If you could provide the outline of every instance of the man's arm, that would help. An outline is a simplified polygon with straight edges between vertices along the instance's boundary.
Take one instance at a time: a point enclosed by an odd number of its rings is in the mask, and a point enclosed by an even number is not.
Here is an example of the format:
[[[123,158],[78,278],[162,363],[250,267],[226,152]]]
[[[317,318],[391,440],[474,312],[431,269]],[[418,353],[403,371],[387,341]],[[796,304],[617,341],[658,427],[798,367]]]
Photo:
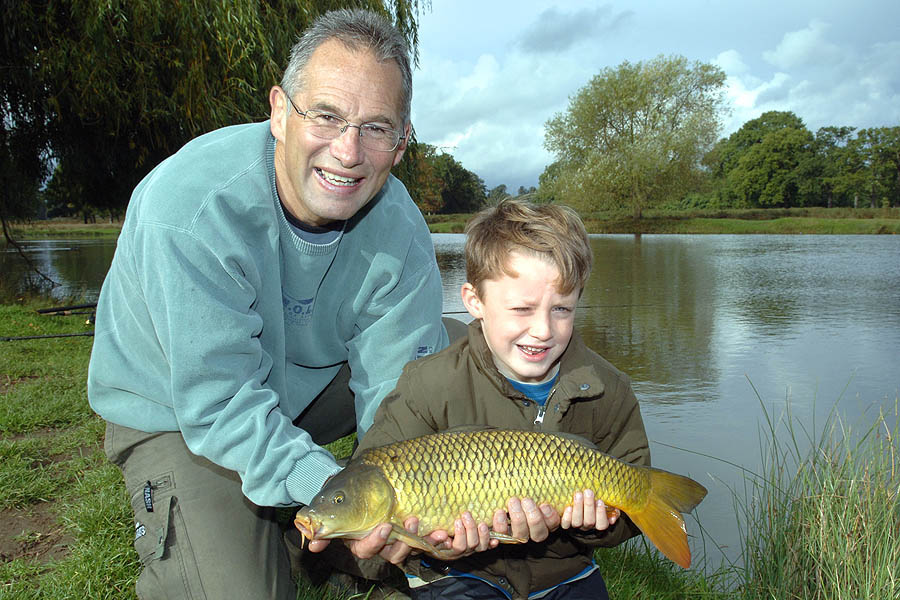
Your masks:
[[[307,433],[294,427],[289,417],[280,410],[278,393],[268,384],[276,361],[285,359],[269,355],[260,340],[264,327],[263,317],[253,308],[262,277],[252,261],[225,260],[203,240],[184,230],[145,225],[136,240],[140,247],[135,253],[136,273],[140,273],[140,285],[154,328],[153,333],[170,370],[171,402],[181,433],[191,451],[241,475],[244,495],[261,505],[289,505],[310,500],[327,477],[340,470],[330,453],[315,444]],[[299,473],[303,479],[294,482],[295,492],[288,490],[288,478]]]

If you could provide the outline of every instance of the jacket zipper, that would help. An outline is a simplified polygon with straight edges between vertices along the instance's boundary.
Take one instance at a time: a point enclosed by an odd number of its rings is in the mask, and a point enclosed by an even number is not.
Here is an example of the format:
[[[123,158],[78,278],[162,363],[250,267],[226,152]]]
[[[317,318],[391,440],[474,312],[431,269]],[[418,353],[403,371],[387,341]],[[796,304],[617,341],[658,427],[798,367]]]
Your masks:
[[[556,390],[554,387],[549,394],[547,398],[543,404],[539,406],[537,414],[533,424],[536,425],[542,425],[547,408],[550,403],[550,401]]]

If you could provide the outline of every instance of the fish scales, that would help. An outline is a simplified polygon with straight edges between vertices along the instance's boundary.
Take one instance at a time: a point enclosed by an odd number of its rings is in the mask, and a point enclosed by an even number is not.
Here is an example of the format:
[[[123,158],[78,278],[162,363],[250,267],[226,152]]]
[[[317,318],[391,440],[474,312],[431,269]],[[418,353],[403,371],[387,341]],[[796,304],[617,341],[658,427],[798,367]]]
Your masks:
[[[546,502],[560,512],[570,503],[575,490],[591,489],[611,506],[631,506],[639,508],[647,501],[648,477],[628,465],[570,439],[524,431],[481,432],[436,434],[367,451],[359,460],[381,468],[396,491],[395,515],[401,520],[414,515],[420,517],[420,530],[452,529],[454,521],[464,511],[469,510],[477,521],[491,522],[494,512],[505,507],[509,497],[528,497],[540,503]]]
[[[469,510],[477,521],[491,523],[495,510],[505,508],[509,497],[530,498],[540,504],[545,502],[561,513],[571,503],[574,492],[590,489],[609,506],[624,511],[645,536],[669,558],[686,569],[692,562],[682,513],[692,510],[706,495],[706,489],[692,479],[662,470],[622,462],[591,447],[587,441],[563,434],[491,429],[478,431],[436,433],[365,451],[329,480],[312,502],[298,511],[294,522],[305,539],[363,538],[382,522],[391,523],[390,540],[399,540],[439,557],[450,557],[453,551],[435,548],[424,536],[437,529],[452,531],[454,519]],[[409,516],[419,517],[419,535],[408,533],[402,525]],[[503,543],[521,543],[525,541],[492,532]]]

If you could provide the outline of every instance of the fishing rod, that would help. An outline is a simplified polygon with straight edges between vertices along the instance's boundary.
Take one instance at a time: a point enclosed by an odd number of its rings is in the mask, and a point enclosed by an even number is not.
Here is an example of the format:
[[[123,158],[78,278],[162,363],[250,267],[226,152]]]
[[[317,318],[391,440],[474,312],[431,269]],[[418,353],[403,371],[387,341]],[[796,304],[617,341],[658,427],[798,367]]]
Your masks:
[[[68,337],[83,336],[94,336],[94,331],[88,332],[61,334],[54,334],[27,336],[0,337],[0,341],[11,341]],[[72,312],[72,310],[83,308],[93,308],[97,306],[95,302],[90,304],[76,305],[64,307],[42,309],[36,310],[39,314],[50,315],[62,312],[67,315],[74,314],[94,314],[85,312]],[[444,311],[441,315],[468,314],[468,311],[463,310],[461,311]],[[610,308],[610,306],[604,306],[597,305],[593,306],[581,306],[577,308]],[[637,305],[627,305],[631,307]],[[93,321],[89,319],[89,324]]]
[[[639,307],[658,306],[660,305],[657,303],[637,304],[628,303],[630,304],[606,305],[580,305],[575,308],[579,309],[613,308]],[[441,315],[467,314],[468,310],[461,310],[459,311],[443,311]]]
[[[0,337],[0,341],[10,341],[31,340],[35,339],[58,338],[84,336],[93,336],[95,332],[91,331],[89,332],[57,334],[36,335],[28,336],[18,336],[8,337],[6,336]]]
[[[53,307],[41,309],[37,309],[36,312],[43,315],[50,315],[58,313],[71,314],[88,314],[86,313],[81,313],[71,312],[80,309],[93,309],[97,307],[97,302],[93,303],[89,303],[58,307]]]
[[[35,310],[37,313],[46,316],[58,316],[81,315],[88,314],[90,316],[85,323],[89,325],[93,325],[95,321],[95,310],[81,311],[77,309],[95,309],[98,303],[86,303],[82,304],[59,307],[53,307]],[[15,341],[86,336],[94,336],[94,331],[86,332],[21,336],[0,336],[0,341]]]

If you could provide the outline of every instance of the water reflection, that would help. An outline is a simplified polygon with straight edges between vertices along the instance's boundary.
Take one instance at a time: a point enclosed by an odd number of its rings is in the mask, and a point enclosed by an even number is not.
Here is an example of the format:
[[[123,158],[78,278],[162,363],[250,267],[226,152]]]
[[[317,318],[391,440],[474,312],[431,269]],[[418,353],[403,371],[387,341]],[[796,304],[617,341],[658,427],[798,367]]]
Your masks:
[[[24,293],[50,296],[57,299],[76,299],[88,302],[96,301],[102,281],[107,272],[115,250],[115,239],[98,239],[48,240],[23,241],[19,244],[29,259],[39,271],[51,279],[53,284],[34,272],[14,248],[8,247],[0,250],[0,301],[7,302]]]

